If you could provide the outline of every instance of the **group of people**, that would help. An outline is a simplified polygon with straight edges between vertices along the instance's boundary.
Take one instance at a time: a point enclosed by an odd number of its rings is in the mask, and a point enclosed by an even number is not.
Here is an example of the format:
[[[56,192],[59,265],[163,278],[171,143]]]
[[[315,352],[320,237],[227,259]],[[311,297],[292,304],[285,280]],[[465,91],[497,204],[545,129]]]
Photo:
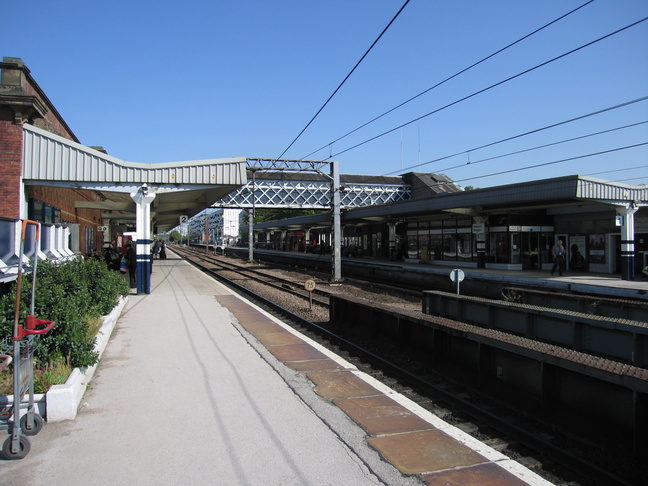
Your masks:
[[[123,254],[116,248],[112,246],[106,247],[104,251],[104,260],[110,270],[119,271],[124,274],[129,273],[130,288],[136,288],[136,278],[137,258],[136,253],[131,243],[129,242],[125,245],[126,250]]]
[[[119,271],[124,274],[128,273],[130,285],[131,288],[137,288],[137,280],[136,276],[137,270],[137,255],[132,243],[128,242],[125,246],[126,250],[123,254],[111,245],[104,250],[104,260],[110,270]],[[166,250],[166,241],[161,241],[156,239],[151,246],[151,253],[152,261],[154,258],[167,259]]]
[[[166,250],[166,242],[155,239],[151,247],[151,253],[152,259],[156,258],[163,259],[167,259]]]

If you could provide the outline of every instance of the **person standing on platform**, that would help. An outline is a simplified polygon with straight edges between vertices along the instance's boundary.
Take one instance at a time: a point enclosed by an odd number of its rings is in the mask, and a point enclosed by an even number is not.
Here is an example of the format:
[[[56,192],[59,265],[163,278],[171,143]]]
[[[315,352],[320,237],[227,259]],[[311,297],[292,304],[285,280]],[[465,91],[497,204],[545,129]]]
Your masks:
[[[137,266],[137,256],[132,246],[132,243],[128,242],[126,246],[127,248],[125,256],[129,273],[130,283],[130,288],[136,288],[137,286],[136,274]]]
[[[553,246],[552,250],[552,254],[554,259],[554,264],[551,272],[552,277],[557,268],[560,276],[563,276],[564,261],[565,251],[562,240],[558,240],[557,244]]]

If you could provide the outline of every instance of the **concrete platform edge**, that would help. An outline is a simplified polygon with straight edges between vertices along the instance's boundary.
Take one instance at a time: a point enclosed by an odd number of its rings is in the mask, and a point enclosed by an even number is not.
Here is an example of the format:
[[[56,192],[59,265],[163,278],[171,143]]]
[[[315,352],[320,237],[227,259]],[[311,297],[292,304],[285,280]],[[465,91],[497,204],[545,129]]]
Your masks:
[[[340,439],[352,451],[372,470],[380,469],[379,476],[397,479],[400,474],[371,447],[367,443],[367,434],[355,434],[349,431],[358,430],[352,427],[342,427],[338,424],[347,420],[353,422],[344,412],[334,405],[322,400],[312,392],[314,385],[298,373],[291,370],[275,357],[251,334],[246,330],[232,317],[235,326],[248,342],[267,363],[281,376],[284,381],[300,398]],[[367,374],[359,370],[356,366],[330,351],[318,343],[303,335],[243,297],[236,296],[264,314],[289,332],[293,333],[343,367],[392,399],[452,437],[532,486],[552,486],[549,482],[524,466],[492,448],[480,442],[468,434],[442,420],[416,403]],[[420,484],[417,477],[409,477],[407,481],[411,480],[413,484]]]
[[[75,368],[63,385],[53,385],[45,395],[45,400],[38,400],[43,407],[39,407],[40,414],[46,418],[48,422],[54,422],[75,419],[83,396],[100,362],[84,369]],[[103,317],[103,322],[97,334],[94,351],[98,352],[100,359],[109,341],[112,332],[129,297],[121,297],[118,303],[108,315]]]

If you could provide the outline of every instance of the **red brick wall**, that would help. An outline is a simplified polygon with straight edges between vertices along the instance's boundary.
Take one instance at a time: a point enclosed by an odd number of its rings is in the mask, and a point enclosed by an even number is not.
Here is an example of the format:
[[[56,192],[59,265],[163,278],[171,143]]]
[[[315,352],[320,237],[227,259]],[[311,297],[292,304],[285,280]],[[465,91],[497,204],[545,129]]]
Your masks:
[[[16,124],[13,110],[6,106],[0,106],[0,216],[16,219],[20,218],[21,201],[20,197],[22,165],[22,146],[23,142],[22,125]],[[91,246],[101,250],[101,235],[97,233],[96,227],[101,224],[101,210],[75,209],[75,201],[98,201],[102,199],[93,191],[89,191],[41,186],[26,186],[27,198],[35,198],[61,209],[61,216],[64,221],[80,225],[80,249],[85,249],[85,228],[92,228],[95,236]],[[36,96],[48,111],[44,117],[35,119],[33,123],[37,127],[71,140],[77,141],[75,135],[71,133],[53,105],[30,75],[21,70],[20,84],[9,86],[13,93]]]
[[[65,138],[73,141],[77,141],[76,136],[70,133],[66,127],[56,115],[50,110],[45,116],[44,118],[38,118],[34,120],[32,124],[37,127]],[[39,92],[26,81],[23,86],[23,90],[27,94],[38,96],[41,101],[46,102],[39,96]]]
[[[20,218],[20,180],[22,168],[22,145],[23,141],[22,130],[22,126],[14,124],[14,112],[7,108],[0,107],[0,169],[2,176],[2,182],[0,185],[0,215],[6,217],[16,219]]]

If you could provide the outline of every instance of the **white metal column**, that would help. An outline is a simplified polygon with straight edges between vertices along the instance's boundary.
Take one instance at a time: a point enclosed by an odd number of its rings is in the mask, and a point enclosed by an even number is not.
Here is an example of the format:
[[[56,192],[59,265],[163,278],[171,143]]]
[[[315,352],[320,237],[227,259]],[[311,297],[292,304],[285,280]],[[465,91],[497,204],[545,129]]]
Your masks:
[[[621,254],[622,280],[634,280],[635,274],[635,248],[634,213],[638,210],[638,206],[630,204],[625,207],[616,206],[617,213],[621,219]]]
[[[150,294],[151,256],[150,252],[151,240],[151,228],[150,205],[155,198],[155,194],[150,192],[148,186],[145,184],[135,193],[130,194],[136,205],[136,227],[137,283],[137,294]]]
[[[341,282],[341,241],[342,237],[341,230],[340,191],[340,182],[339,163],[336,161],[332,161],[330,166],[332,183],[331,192],[332,231],[332,283]]]

